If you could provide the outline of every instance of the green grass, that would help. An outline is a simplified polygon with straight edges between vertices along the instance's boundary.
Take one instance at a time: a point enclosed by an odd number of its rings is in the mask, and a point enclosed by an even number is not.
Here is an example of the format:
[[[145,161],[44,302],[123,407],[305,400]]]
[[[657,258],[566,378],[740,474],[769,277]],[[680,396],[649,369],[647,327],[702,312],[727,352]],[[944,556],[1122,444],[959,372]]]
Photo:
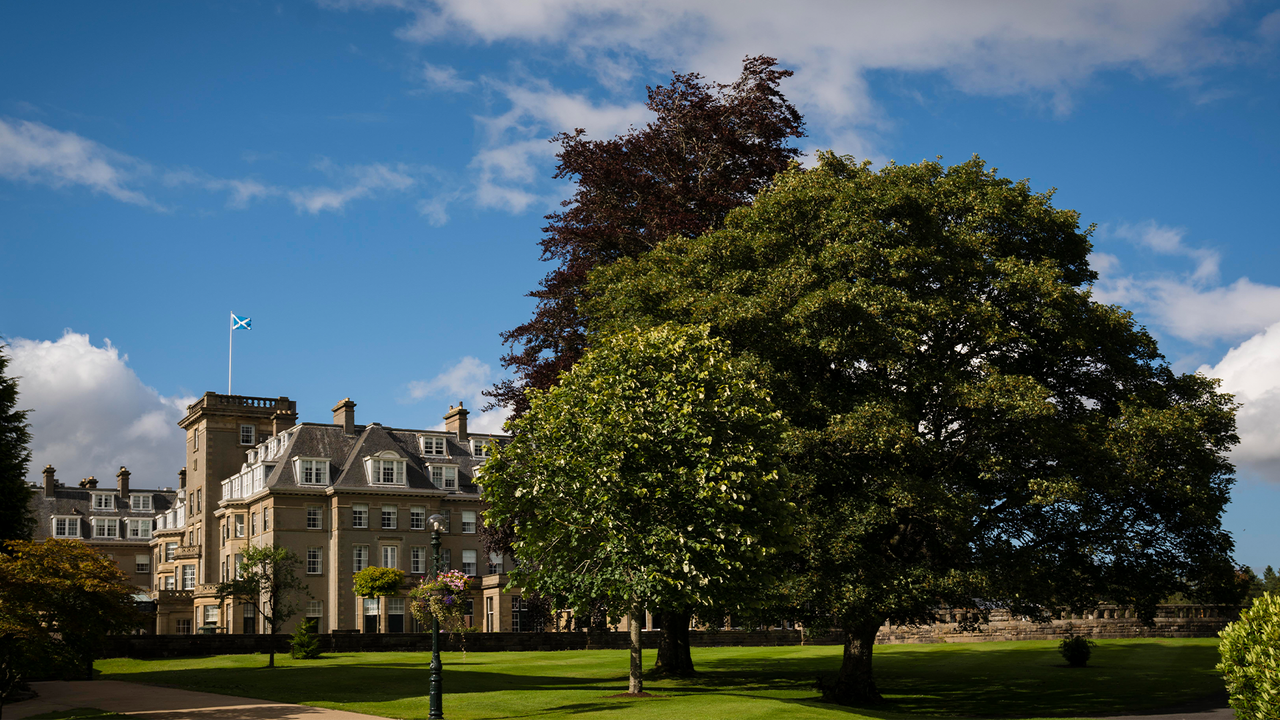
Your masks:
[[[626,690],[627,652],[592,651],[467,654],[445,653],[445,715],[452,720],[479,720],[491,718],[604,718],[630,720],[666,718],[752,720],[756,718],[898,718],[937,715],[972,717],[1079,717],[1126,714],[1224,699],[1222,679],[1212,670],[1217,658],[1217,639],[1100,640],[1086,669],[1067,668],[1052,642],[1015,642],[877,646],[874,671],[886,702],[857,710],[820,703],[812,683],[817,676],[834,674],[840,663],[840,647],[696,648],[693,657],[700,674],[696,679],[646,681],[646,690],[661,697],[639,700],[607,697]],[[427,718],[428,654],[422,653],[330,654],[319,660],[301,661],[277,655],[277,669],[264,669],[265,656],[248,655],[156,660],[111,659],[97,663],[103,678],[180,687],[194,690],[341,709],[396,718]]]

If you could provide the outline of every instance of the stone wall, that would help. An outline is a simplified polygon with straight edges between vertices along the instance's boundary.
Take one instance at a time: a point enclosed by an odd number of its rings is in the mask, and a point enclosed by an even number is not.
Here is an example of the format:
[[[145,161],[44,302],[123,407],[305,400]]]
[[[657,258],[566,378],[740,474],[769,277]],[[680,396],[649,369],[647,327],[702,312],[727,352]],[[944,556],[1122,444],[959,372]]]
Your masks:
[[[1073,634],[1095,639],[1215,637],[1237,614],[1234,608],[1215,606],[1161,606],[1153,626],[1144,626],[1128,609],[1106,605],[1083,615],[1063,615],[1048,623],[1035,623],[1011,617],[1002,611],[991,612],[990,622],[974,632],[959,629],[968,611],[960,610],[940,612],[938,624],[914,627],[886,626],[879,631],[878,644],[980,642],[1022,640],[1059,640]],[[288,653],[288,635],[133,635],[111,637],[104,656],[144,658],[263,653],[274,647],[277,653]],[[465,649],[470,652],[580,650],[591,649],[626,649],[629,641],[626,632],[591,633],[571,632],[549,633],[519,633],[503,632],[440,636],[442,651]],[[697,647],[814,645],[840,644],[842,638],[836,633],[819,636],[797,630],[691,630],[690,643]],[[322,652],[430,651],[430,634],[374,634],[344,633],[319,635]],[[644,648],[657,648],[658,633],[642,633]]]

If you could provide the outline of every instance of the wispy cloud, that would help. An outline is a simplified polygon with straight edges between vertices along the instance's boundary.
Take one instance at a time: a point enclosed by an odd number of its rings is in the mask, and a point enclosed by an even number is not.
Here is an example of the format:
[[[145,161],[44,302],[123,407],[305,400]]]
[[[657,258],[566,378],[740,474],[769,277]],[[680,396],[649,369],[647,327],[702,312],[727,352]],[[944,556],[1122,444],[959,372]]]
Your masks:
[[[472,356],[467,356],[429,380],[419,380],[408,383],[403,401],[412,403],[431,398],[452,403],[456,399],[478,409],[488,403],[482,392],[493,385],[497,376],[491,366]],[[469,427],[478,432],[500,432],[508,415],[504,408],[469,418]]]
[[[81,186],[124,202],[156,209],[163,209],[157,202],[130,186],[137,177],[149,174],[151,168],[140,160],[112,150],[72,132],[57,130],[38,122],[0,119],[0,177],[57,188],[73,185]]]
[[[341,212],[349,202],[387,191],[403,191],[414,185],[416,181],[409,173],[406,166],[379,163],[344,167],[336,166],[326,159],[316,166],[344,181],[339,187],[311,187],[290,191],[288,195],[297,210],[314,215],[326,211]]]
[[[422,78],[429,87],[448,92],[466,92],[475,86],[474,82],[461,78],[456,69],[450,66],[443,66],[430,63],[423,63],[422,70]]]
[[[284,192],[281,188],[263,183],[253,178],[227,179],[214,177],[197,170],[183,169],[164,173],[163,184],[172,187],[187,185],[194,185],[215,192],[224,192],[228,193],[227,207],[235,209],[246,209],[253,200],[279,196]]]

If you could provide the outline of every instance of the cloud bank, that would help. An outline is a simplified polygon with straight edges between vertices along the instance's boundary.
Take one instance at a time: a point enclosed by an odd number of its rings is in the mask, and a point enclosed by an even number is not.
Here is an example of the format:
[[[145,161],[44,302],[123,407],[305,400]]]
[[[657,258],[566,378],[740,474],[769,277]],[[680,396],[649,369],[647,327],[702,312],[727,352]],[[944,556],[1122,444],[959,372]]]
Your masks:
[[[194,398],[165,397],[143,383],[128,365],[128,358],[107,340],[96,347],[87,335],[66,331],[58,341],[42,341],[17,338],[11,341],[9,374],[19,377],[19,408],[31,410],[32,460],[27,479],[36,483],[44,466],[52,463],[60,480],[70,486],[93,474],[105,485],[115,485],[114,475],[122,465],[131,469],[133,487],[177,487],[177,472],[184,462],[184,433],[175,425]]]

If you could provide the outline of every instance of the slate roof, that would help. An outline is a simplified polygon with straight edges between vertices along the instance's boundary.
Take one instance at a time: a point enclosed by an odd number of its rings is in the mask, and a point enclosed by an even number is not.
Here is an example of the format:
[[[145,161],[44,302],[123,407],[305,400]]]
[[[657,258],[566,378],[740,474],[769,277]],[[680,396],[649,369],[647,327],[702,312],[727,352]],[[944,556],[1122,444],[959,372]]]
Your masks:
[[[388,451],[406,461],[406,488],[422,490],[441,490],[430,479],[429,466],[435,464],[457,465],[458,469],[458,493],[476,493],[475,471],[486,459],[473,456],[469,443],[460,443],[455,434],[446,432],[387,428],[375,423],[355,427],[355,435],[346,435],[343,428],[337,425],[302,423],[290,429],[288,442],[278,454],[266,462],[277,463],[265,480],[266,487],[280,489],[300,487],[292,458],[329,458],[330,485],[337,488],[356,489],[389,487],[371,483],[366,473],[364,459]],[[422,455],[419,436],[446,437],[446,456]],[[504,435],[473,434],[478,439],[506,440]]]
[[[156,514],[165,512],[171,508],[176,499],[176,492],[142,488],[130,488],[130,495],[150,495],[152,499],[152,510],[133,511],[127,503],[121,503],[118,498],[118,487],[102,487],[91,490],[85,488],[60,486],[56,488],[52,497],[45,497],[43,486],[31,487],[30,505],[37,522],[35,538],[38,542],[52,535],[50,517],[55,516],[79,516],[81,520],[81,538],[90,539],[88,520],[94,517],[110,517],[122,519],[152,519]],[[115,510],[93,510],[92,493],[110,493],[117,496],[117,506]],[[113,538],[112,541],[129,541],[129,538]],[[142,545],[148,541],[138,540]]]

